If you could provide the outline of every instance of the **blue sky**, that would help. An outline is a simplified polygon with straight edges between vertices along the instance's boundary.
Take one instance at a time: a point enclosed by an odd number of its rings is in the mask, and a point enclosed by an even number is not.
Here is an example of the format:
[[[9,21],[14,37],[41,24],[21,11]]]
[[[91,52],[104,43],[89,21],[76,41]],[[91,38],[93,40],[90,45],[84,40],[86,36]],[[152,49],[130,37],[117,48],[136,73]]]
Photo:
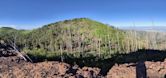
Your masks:
[[[129,26],[133,25],[133,22],[135,22],[136,26],[150,26],[152,25],[152,21],[154,21],[155,26],[166,26],[166,0],[0,0],[0,26],[9,26],[14,27],[20,29],[30,29],[40,27],[46,24],[59,21],[62,20],[76,18],[85,17],[105,23],[116,26],[120,27]]]

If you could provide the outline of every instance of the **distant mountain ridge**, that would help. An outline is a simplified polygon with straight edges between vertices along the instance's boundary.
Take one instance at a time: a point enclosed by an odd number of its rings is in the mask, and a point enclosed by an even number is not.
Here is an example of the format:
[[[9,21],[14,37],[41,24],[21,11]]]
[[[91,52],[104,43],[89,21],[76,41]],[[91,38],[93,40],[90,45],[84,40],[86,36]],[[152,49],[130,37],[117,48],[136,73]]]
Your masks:
[[[145,31],[149,31],[162,32],[166,32],[166,26],[135,26],[137,27],[132,26],[128,26],[126,27],[120,27],[120,29],[127,30],[132,30]]]

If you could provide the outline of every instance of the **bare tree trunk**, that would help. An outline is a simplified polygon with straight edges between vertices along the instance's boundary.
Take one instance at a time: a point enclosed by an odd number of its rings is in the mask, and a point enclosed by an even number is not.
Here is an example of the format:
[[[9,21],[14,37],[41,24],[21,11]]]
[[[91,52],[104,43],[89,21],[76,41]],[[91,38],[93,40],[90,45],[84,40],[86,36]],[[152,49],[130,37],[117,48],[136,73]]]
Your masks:
[[[101,56],[101,39],[99,39],[99,45],[98,43],[99,53],[99,59]]]
[[[117,52],[120,52],[120,47],[119,38],[119,34],[118,30],[116,34],[117,40]]]
[[[135,51],[139,50],[138,49],[137,44],[138,46],[137,35],[136,31],[134,31],[135,43]]]
[[[81,55],[84,56],[84,35],[82,33],[81,38],[82,43],[81,48]]]
[[[70,47],[70,51],[72,54],[73,48],[72,50],[73,46],[72,39],[72,35],[71,28],[69,28],[70,40],[70,44],[71,42]]]
[[[112,51],[112,50],[110,38],[109,33],[108,35],[108,42],[109,52],[111,55]]]
[[[60,50],[61,58],[61,62],[64,62],[63,53],[63,49],[61,44],[60,46]]]
[[[150,49],[150,45],[149,34],[147,33],[146,41],[147,43],[147,48],[145,49]]]
[[[79,36],[78,39],[78,47],[79,51],[78,49],[79,53],[79,57],[81,57],[81,44],[82,42]]]
[[[130,35],[130,31],[128,32],[127,33],[127,53],[131,52],[131,49],[130,44],[131,46],[130,41],[130,37],[129,39]]]

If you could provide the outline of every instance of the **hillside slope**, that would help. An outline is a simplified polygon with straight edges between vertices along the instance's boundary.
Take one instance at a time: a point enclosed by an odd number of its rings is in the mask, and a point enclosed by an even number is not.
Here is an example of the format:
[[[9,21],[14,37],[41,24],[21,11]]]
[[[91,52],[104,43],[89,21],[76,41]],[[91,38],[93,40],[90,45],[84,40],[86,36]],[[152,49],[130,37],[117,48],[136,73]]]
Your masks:
[[[24,51],[29,53],[29,54],[42,56],[46,57],[50,57],[58,54],[73,54],[81,56],[84,55],[86,56],[86,54],[91,54],[95,55],[100,56],[103,54],[111,54],[117,52],[121,45],[121,43],[124,38],[124,32],[122,31],[102,23],[86,18],[74,18],[76,19],[67,20],[49,24],[44,26],[40,28],[29,31],[27,30],[18,30],[10,28],[1,28],[0,30],[4,33],[0,35],[0,39],[1,38],[10,44],[9,42],[15,42],[19,49],[24,50]],[[12,32],[7,31],[5,30],[12,30]]]
[[[6,43],[11,44],[11,42],[13,42],[17,45],[18,49],[19,49],[31,55],[34,55],[42,57],[52,57],[56,55],[69,54],[79,57],[81,56],[81,57],[90,55],[97,56],[101,57],[102,56],[105,58],[109,57],[113,54],[117,53],[123,53],[134,52],[140,49],[154,49],[163,50],[166,46],[164,46],[166,42],[164,39],[165,39],[166,35],[166,33],[160,32],[147,32],[141,31],[125,30],[121,30],[96,21],[86,18],[76,18],[74,19],[66,20],[53,23],[43,26],[43,27],[32,30],[17,30],[12,28],[6,27],[4,27],[0,28],[0,39],[5,41]]]

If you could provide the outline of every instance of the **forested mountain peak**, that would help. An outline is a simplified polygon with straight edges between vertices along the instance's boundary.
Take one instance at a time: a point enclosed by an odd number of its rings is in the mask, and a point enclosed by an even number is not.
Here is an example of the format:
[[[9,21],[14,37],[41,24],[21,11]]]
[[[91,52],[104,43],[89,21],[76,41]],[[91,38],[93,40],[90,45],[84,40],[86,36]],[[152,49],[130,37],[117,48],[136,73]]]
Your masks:
[[[3,31],[5,32],[2,34],[0,34],[0,39],[4,40],[8,43],[10,44],[11,41],[15,43],[18,47],[19,48],[23,50],[26,49],[31,50],[30,53],[32,52],[33,53],[40,52],[36,54],[40,55],[42,52],[42,55],[45,55],[45,52],[52,52],[55,54],[63,52],[64,53],[72,53],[76,54],[81,53],[89,53],[89,52],[102,54],[105,53],[110,53],[115,52],[115,48],[119,45],[120,47],[122,41],[124,38],[124,32],[120,30],[116,29],[111,26],[92,20],[88,18],[73,18],[75,19],[71,19],[57,22],[46,25],[43,26],[43,27],[32,30],[18,30],[10,32]],[[108,48],[112,46],[113,46],[112,49]]]
[[[40,34],[44,33],[42,34],[47,33],[51,33],[56,35],[60,34],[58,35],[63,35],[64,33],[68,33],[68,34],[70,33],[74,35],[74,34],[77,35],[75,34],[79,35],[77,34],[87,35],[85,34],[92,35],[97,37],[101,36],[99,37],[105,36],[109,34],[110,34],[114,35],[113,34],[117,32],[115,31],[121,31],[114,28],[112,27],[114,26],[110,26],[99,22],[94,20],[92,20],[88,18],[73,18],[75,19],[71,19],[57,22],[48,24],[49,25],[44,25],[43,27],[36,29],[33,30],[33,34],[36,33]]]
[[[62,27],[68,27],[73,28],[71,27],[82,28],[94,28],[98,27],[96,28],[105,27],[106,29],[107,26],[111,28],[113,27],[111,26],[109,26],[105,24],[99,22],[88,18],[73,18],[75,19],[70,19],[66,20],[53,23],[48,24],[43,26],[42,28],[44,29],[44,28],[48,29],[47,28]]]
[[[65,51],[69,51],[71,49],[75,49],[75,52],[79,52],[80,50],[79,46],[80,47],[83,47],[87,49],[84,51],[89,51],[93,48],[94,49],[93,51],[97,50],[94,48],[96,44],[93,43],[100,41],[102,41],[103,42],[99,44],[104,44],[105,46],[108,40],[115,42],[116,38],[117,40],[116,33],[119,32],[119,37],[117,37],[121,40],[123,38],[122,31],[116,29],[112,27],[102,23],[92,20],[88,18],[75,18],[73,19],[61,21],[54,23],[49,24],[42,27],[34,30],[29,34],[29,38],[31,38],[29,43],[34,44],[30,47],[35,46],[39,48],[45,48],[50,51],[59,51],[61,45],[61,48],[65,49]]]

